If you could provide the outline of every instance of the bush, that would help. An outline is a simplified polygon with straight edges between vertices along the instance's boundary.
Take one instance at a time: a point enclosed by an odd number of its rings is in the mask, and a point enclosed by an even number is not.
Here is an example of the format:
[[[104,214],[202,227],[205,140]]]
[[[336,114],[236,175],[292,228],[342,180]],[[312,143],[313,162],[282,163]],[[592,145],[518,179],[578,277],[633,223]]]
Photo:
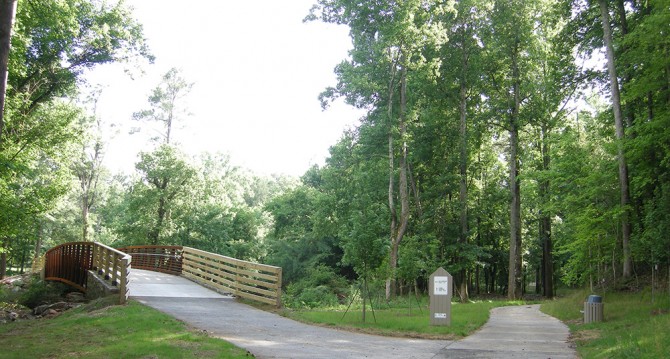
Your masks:
[[[287,307],[296,308],[300,308],[331,307],[339,304],[339,298],[344,298],[347,291],[348,285],[347,280],[334,272],[332,268],[320,265],[308,271],[307,275],[298,281],[287,285],[286,292],[283,301]]]
[[[27,290],[22,293],[21,294],[18,299],[19,303],[32,309],[42,304],[54,302],[61,300],[61,297],[67,289],[66,285],[56,282],[47,282],[43,281],[37,277],[34,277],[28,286]]]

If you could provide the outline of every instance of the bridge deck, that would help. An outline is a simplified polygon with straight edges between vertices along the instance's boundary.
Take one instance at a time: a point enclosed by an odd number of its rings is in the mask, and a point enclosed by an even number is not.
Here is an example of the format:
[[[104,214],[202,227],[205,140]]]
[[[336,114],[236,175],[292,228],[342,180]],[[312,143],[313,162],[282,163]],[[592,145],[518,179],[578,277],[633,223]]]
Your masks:
[[[131,269],[129,284],[129,297],[152,297],[175,298],[230,298],[230,295],[223,295],[193,282],[185,278],[173,275],[158,272],[136,269]]]

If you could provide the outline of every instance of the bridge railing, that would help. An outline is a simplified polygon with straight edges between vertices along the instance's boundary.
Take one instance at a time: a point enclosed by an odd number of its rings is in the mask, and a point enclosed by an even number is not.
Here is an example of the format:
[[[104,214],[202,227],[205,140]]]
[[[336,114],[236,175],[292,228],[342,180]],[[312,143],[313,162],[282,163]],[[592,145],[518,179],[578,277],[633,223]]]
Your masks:
[[[93,248],[93,258],[92,269],[96,270],[98,275],[102,276],[104,280],[110,282],[112,286],[118,286],[119,292],[119,300],[120,304],[126,304],[128,297],[128,287],[131,264],[131,256],[118,250],[96,242]]]
[[[132,268],[162,272],[175,275],[181,275],[182,271],[182,246],[170,246],[148,245],[140,245],[136,246],[129,246],[117,249],[130,255],[132,259],[131,264]]]
[[[87,278],[88,270],[95,270],[103,279],[113,286],[118,286],[121,303],[126,303],[128,296],[129,271],[130,267],[181,275],[203,285],[244,298],[274,305],[281,307],[282,268],[278,267],[249,262],[188,247],[174,246],[131,246],[117,249],[95,242],[73,242],[60,245],[51,249],[45,254],[44,269],[44,279],[61,281],[85,292],[87,291]]]
[[[93,242],[72,242],[59,245],[48,250],[44,256],[44,276],[45,280],[60,281],[82,291],[86,292],[87,272],[91,268],[92,264]]]
[[[123,304],[127,301],[128,293],[128,276],[130,268],[130,256],[124,253],[97,242],[72,242],[59,245],[46,252],[44,258],[44,279],[63,282],[83,292],[87,291],[88,270],[94,270],[113,286],[118,286],[119,292],[119,302]]]
[[[281,295],[282,269],[278,267],[249,262],[188,247],[183,247],[183,255],[182,276],[190,279],[205,286],[231,293],[237,296],[281,307]]]

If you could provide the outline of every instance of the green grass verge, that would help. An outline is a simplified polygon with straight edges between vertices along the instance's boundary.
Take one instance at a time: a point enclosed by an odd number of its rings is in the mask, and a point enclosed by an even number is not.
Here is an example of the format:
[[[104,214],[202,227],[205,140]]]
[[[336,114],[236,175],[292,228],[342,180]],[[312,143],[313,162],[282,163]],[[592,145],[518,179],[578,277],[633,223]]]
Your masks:
[[[468,335],[482,326],[488,320],[490,310],[495,307],[510,305],[519,305],[525,303],[499,300],[473,301],[465,304],[454,302],[451,308],[451,326],[430,326],[430,314],[427,304],[427,299],[423,298],[419,307],[415,302],[412,307],[405,301],[398,301],[374,310],[374,315],[368,306],[366,313],[366,319],[363,323],[361,307],[353,308],[346,312],[346,308],[321,309],[313,310],[284,311],[283,315],[299,321],[349,330],[382,335],[422,338],[437,339],[457,339]]]
[[[656,294],[653,304],[650,291],[643,291],[639,293],[602,293],[603,305],[604,321],[599,323],[583,324],[583,304],[590,292],[582,290],[568,292],[553,301],[544,302],[541,307],[542,311],[567,323],[570,328],[572,337],[582,358],[670,358],[670,302],[667,292],[660,295]]]
[[[39,358],[243,358],[248,357],[246,351],[220,339],[213,338],[190,329],[182,322],[132,300],[128,305],[103,307],[104,303],[94,302],[82,307],[68,311],[55,318],[17,322],[0,325],[0,357],[8,359]]]

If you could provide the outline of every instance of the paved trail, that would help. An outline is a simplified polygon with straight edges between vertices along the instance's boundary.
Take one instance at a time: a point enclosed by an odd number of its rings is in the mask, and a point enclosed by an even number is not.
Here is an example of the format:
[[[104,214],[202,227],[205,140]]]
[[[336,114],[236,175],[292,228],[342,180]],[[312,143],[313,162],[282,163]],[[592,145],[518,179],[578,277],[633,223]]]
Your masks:
[[[307,325],[236,302],[233,298],[206,289],[186,279],[154,272],[134,270],[131,275],[130,295],[137,300],[185,322],[194,327],[205,330],[212,335],[226,340],[251,352],[259,358],[426,358],[575,358],[576,354],[567,343],[568,329],[563,323],[540,312],[539,305],[497,308],[492,311],[490,320],[480,331],[460,341],[406,339],[360,334],[344,331]]]

